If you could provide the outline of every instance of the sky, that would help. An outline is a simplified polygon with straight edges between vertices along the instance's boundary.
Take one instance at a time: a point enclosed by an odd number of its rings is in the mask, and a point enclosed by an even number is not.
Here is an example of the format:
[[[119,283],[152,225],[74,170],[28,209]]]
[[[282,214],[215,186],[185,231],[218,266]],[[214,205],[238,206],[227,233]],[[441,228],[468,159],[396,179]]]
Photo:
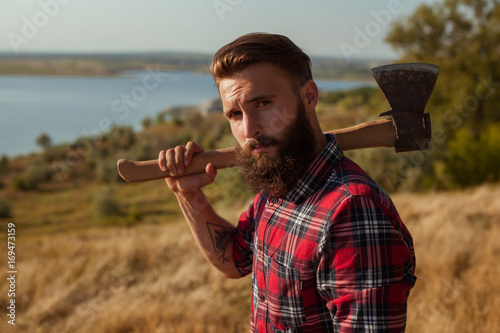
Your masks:
[[[381,1],[357,0],[198,0],[145,0],[141,1],[123,0],[0,0],[0,52],[14,52],[20,54],[37,52],[106,53],[169,51],[198,52],[212,54],[225,44],[244,34],[251,32],[265,32],[283,34],[289,37],[309,55],[343,57],[347,60],[378,58],[397,58],[397,54],[383,41],[392,23],[402,20],[409,15],[421,4],[435,2],[430,0],[385,0]]]

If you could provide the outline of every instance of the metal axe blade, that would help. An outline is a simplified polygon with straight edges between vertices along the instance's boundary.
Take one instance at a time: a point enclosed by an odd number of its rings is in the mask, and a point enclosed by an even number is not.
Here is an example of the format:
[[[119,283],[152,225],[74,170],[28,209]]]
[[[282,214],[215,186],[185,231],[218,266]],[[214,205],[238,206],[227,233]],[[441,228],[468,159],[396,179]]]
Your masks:
[[[395,147],[397,152],[409,151],[427,149],[428,143],[431,139],[431,124],[429,114],[424,114],[425,107],[432,92],[439,72],[439,67],[431,64],[421,63],[404,63],[400,64],[394,64],[376,67],[371,70],[372,74],[385,96],[392,109],[379,115],[381,116],[390,115],[394,123],[397,137]]]

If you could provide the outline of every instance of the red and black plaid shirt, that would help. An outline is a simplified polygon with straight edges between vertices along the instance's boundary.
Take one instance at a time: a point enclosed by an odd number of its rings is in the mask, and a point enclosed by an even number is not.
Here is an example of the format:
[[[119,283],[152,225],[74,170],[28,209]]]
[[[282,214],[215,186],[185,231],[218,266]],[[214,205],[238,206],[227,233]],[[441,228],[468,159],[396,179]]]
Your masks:
[[[252,284],[253,294],[252,299],[251,332],[401,332],[405,330],[408,294],[415,282],[415,257],[411,235],[401,220],[390,198],[360,167],[344,156],[334,136],[328,136],[329,144],[313,162],[304,176],[293,190],[284,197],[265,197],[259,194],[254,199],[248,210],[241,215],[235,234],[234,258],[239,274],[243,276],[253,272]]]

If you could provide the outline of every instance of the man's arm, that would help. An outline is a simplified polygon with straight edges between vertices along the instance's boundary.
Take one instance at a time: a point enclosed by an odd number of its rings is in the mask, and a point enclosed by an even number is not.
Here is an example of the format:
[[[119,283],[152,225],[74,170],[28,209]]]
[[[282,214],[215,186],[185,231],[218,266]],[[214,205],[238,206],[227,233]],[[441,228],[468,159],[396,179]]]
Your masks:
[[[176,176],[165,179],[168,186],[174,193],[195,239],[201,251],[207,260],[220,270],[223,275],[229,278],[240,278],[233,259],[233,244],[234,226],[217,214],[215,212],[203,193],[201,188],[212,183],[215,179],[217,172],[211,163],[206,166],[205,173],[193,175],[183,176],[184,168],[191,163],[193,154],[204,151],[201,147],[189,141],[187,145],[161,151],[159,155],[159,165],[162,170],[169,170],[171,175]]]
[[[387,209],[371,199],[363,196],[356,196],[345,200],[338,209],[325,245],[318,270],[318,290],[327,302],[336,331],[341,332],[361,331],[366,332],[403,332],[406,326],[407,300],[408,295],[415,282],[413,248],[403,236],[401,221]]]

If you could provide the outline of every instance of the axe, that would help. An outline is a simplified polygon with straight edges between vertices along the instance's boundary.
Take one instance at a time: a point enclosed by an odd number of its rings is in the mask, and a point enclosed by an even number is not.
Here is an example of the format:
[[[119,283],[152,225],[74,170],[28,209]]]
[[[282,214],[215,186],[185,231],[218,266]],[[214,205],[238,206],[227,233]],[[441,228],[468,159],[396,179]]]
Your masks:
[[[431,123],[429,114],[423,112],[434,87],[439,71],[439,67],[430,64],[420,63],[403,63],[382,66],[373,68],[371,72],[391,107],[389,111],[379,114],[379,116],[390,116],[385,119],[362,123],[351,127],[324,132],[335,135],[341,148],[345,150],[349,150],[376,147],[395,147],[396,152],[403,152],[427,149],[431,138]],[[157,160],[139,161],[120,159],[117,163],[118,172],[123,179],[131,183],[162,179],[171,177],[168,171],[163,171],[159,168]],[[218,169],[237,166],[235,158],[235,147],[205,152],[194,155],[191,165],[185,169],[184,175],[200,173],[204,171],[207,163],[211,163]]]

